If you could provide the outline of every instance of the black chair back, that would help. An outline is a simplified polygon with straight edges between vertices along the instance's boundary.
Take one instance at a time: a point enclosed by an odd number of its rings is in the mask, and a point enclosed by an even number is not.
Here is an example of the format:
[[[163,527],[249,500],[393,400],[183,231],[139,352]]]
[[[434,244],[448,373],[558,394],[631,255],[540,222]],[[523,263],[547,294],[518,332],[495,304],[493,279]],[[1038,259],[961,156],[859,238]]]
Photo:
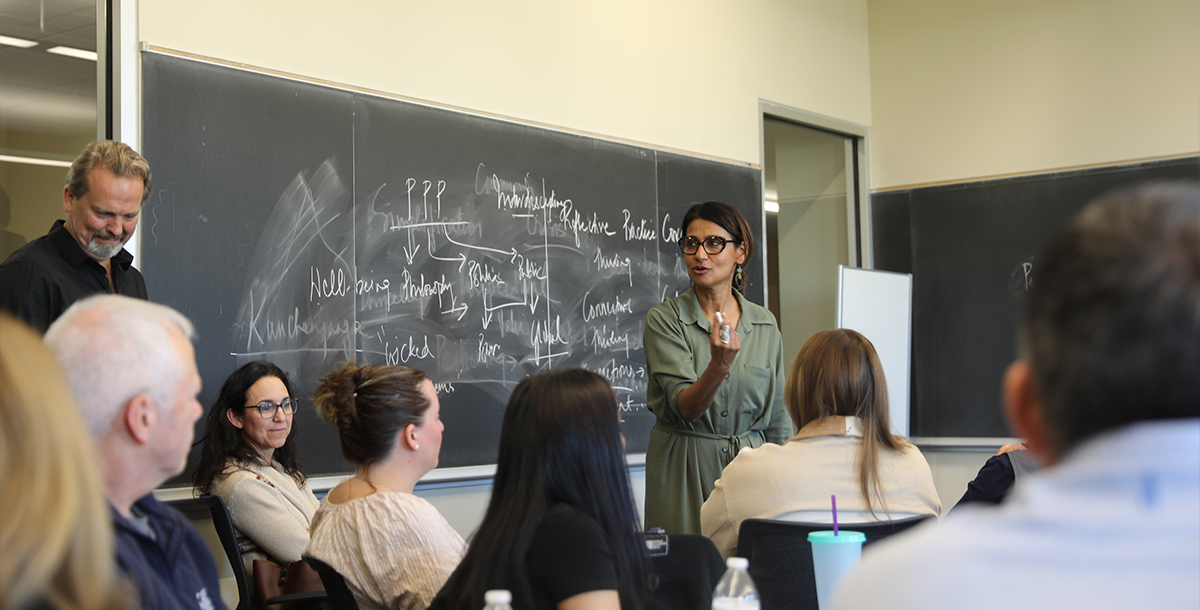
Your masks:
[[[759,593],[762,610],[818,610],[818,605],[811,547],[807,539],[809,532],[832,529],[832,523],[807,523],[765,519],[748,519],[742,522],[739,530],[737,555],[749,559],[749,571]],[[839,529],[861,532],[867,537],[864,547],[934,517],[926,515],[894,521],[840,524]]]
[[[311,557],[304,557],[305,561],[316,570],[320,576],[327,595],[331,610],[358,610],[359,607],[343,576],[333,568],[327,564]]]
[[[214,495],[203,495],[198,498],[199,502],[209,508],[213,524],[223,549],[230,564],[237,584],[239,599],[236,610],[253,610],[253,605],[250,584],[245,569],[243,560],[237,542],[237,535],[227,508],[222,499]]]
[[[711,610],[713,591],[725,570],[725,564],[712,541],[704,536],[671,534],[668,538],[668,554],[651,558],[656,584],[652,595],[653,607],[660,610]]]
[[[256,610],[249,579],[237,541],[237,535],[229,512],[221,497],[213,495],[203,495],[198,498],[199,502],[210,509],[213,525],[233,572],[238,589],[239,600],[235,610]],[[327,597],[324,592],[314,591],[271,597],[266,600],[266,606],[288,610],[312,608],[316,609],[327,608]]]

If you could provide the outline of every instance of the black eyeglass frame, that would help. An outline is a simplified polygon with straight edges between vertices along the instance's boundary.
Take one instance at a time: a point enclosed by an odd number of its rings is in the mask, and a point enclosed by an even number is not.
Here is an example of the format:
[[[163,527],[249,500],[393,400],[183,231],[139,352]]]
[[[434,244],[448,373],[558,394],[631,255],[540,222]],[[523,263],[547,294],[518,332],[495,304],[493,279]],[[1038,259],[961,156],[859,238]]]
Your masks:
[[[732,243],[736,245],[741,244],[743,240],[733,239],[728,239],[718,236],[709,236],[701,240],[697,239],[692,236],[683,236],[677,242],[678,246],[685,255],[694,255],[702,245],[705,251],[709,255],[715,255],[721,253],[728,244]],[[710,247],[710,243],[716,243],[720,245],[714,250]],[[687,246],[691,246],[690,252]]]
[[[289,415],[294,414],[296,406],[295,400],[290,397],[285,399],[281,403],[277,404],[270,401],[265,401],[255,405],[248,405],[241,407],[244,409],[258,409],[261,418],[267,420],[273,419],[281,408],[285,415]]]

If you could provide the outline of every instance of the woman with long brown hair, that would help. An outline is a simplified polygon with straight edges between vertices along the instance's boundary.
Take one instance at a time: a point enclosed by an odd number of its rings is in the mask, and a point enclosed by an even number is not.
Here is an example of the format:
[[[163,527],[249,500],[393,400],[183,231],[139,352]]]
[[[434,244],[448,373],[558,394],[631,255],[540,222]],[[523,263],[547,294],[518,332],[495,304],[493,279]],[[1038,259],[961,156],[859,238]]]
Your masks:
[[[830,522],[830,495],[837,495],[839,520],[846,522],[877,521],[940,513],[941,506],[928,464],[915,446],[891,433],[886,384],[881,363],[871,342],[854,330],[840,329],[816,333],[804,343],[794,362],[784,390],[788,411],[799,432],[783,445],[767,445],[755,450],[745,450],[727,467],[701,511],[703,531],[726,557],[736,552],[737,533],[743,519],[780,517],[809,522]]]

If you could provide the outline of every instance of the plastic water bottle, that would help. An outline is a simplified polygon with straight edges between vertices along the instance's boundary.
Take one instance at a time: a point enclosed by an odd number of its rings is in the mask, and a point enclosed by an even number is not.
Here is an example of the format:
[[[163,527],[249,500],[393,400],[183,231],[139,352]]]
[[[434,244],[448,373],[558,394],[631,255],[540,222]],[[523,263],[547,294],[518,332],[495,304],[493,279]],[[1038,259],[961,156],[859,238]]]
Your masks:
[[[509,590],[496,589],[498,590],[489,590],[485,592],[485,605],[484,610],[512,610],[511,605],[512,596]]]
[[[748,572],[748,559],[740,557],[730,557],[726,562],[727,570],[718,583],[713,593],[712,602],[712,610],[760,610],[760,600],[754,583]]]

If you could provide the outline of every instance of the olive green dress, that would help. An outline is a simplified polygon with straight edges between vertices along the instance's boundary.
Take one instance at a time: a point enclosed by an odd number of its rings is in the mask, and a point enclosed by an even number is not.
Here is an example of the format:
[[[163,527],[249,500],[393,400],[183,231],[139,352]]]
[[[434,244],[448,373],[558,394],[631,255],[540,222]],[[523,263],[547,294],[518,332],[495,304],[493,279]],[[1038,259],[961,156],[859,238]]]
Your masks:
[[[712,358],[709,337],[713,327],[703,314],[693,287],[676,298],[657,304],[647,315],[643,342],[649,373],[646,404],[658,419],[651,433],[646,456],[645,527],[661,527],[673,534],[701,534],[700,509],[722,471],[742,447],[758,447],[766,442],[783,443],[793,435],[793,427],[784,407],[783,396],[785,378],[781,337],[773,313],[735,293],[742,311],[736,330],[742,345],[726,380],[722,383],[710,407],[694,422],[688,422],[678,414],[676,401],[680,393],[699,378]]]

